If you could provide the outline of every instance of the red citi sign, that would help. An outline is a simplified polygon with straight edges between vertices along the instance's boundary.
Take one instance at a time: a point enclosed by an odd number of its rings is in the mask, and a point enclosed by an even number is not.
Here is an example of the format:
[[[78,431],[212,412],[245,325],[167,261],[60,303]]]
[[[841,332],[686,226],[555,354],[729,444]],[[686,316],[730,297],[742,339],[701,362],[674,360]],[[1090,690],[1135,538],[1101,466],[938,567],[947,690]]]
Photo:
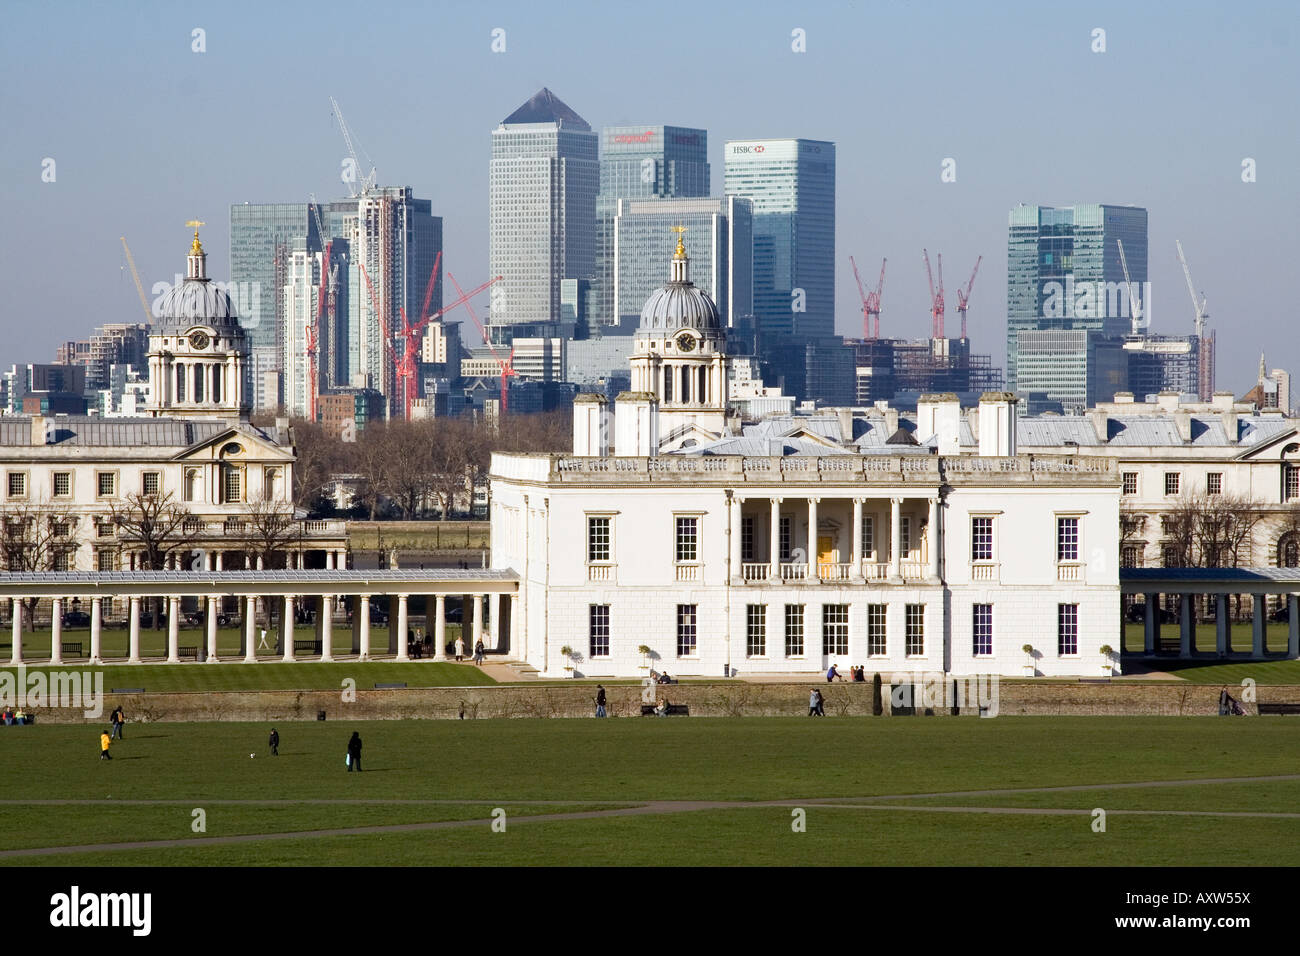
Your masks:
[[[654,134],[654,130],[647,130],[643,133],[638,135],[627,134],[617,135],[613,137],[613,142],[618,143],[647,143],[651,141]]]

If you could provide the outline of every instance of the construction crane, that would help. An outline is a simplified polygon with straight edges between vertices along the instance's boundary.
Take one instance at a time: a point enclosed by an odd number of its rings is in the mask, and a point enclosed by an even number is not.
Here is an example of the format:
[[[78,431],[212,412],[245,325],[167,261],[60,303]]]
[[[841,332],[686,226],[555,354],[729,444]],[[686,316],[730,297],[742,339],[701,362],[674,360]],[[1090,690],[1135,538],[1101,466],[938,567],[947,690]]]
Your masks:
[[[957,307],[961,320],[961,340],[967,340],[967,313],[969,298],[982,259],[979,255],[967,285],[964,291],[959,287],[957,291],[958,303]]]
[[[124,236],[121,236],[121,241],[124,248],[127,260],[146,318],[146,324],[151,324],[153,317],[131,252]]]
[[[517,373],[513,366],[514,350],[513,345],[508,357],[503,360],[497,352],[483,326],[478,319],[471,304],[467,302],[466,307],[482,338],[501,370],[500,397],[502,418],[507,414],[508,406],[509,377],[517,377]],[[458,294],[463,296],[459,285],[452,274],[448,271],[447,276],[452,283]]]
[[[1122,270],[1124,277],[1129,303],[1132,334],[1136,335],[1140,333],[1141,323],[1141,306],[1135,296],[1122,242],[1118,237],[1117,242]]]
[[[873,292],[868,293],[864,288],[853,256],[850,256],[854,276],[858,286],[862,303],[862,308],[864,320],[864,339],[874,339],[879,338],[879,324],[880,304],[887,260],[882,258],[882,266],[877,287]],[[873,330],[872,316],[876,317]]]
[[[942,272],[942,259],[941,254],[937,254],[937,261],[939,278],[937,294],[935,288],[934,279],[927,250],[923,249],[923,258],[926,267],[932,303],[932,338],[944,339],[944,294]]]
[[[331,96],[330,101],[334,115],[337,119],[351,159],[354,172],[359,171],[361,167],[351,135],[337,101]],[[359,192],[352,181],[347,181],[350,197],[354,198],[360,195],[364,195],[375,187],[377,176],[377,172],[367,153],[366,158],[370,165],[370,172],[361,180]]]
[[[1206,331],[1207,321],[1209,317],[1207,301],[1202,292],[1198,298],[1180,241],[1176,240],[1178,258],[1182,267],[1193,303],[1195,316],[1195,333],[1198,340],[1198,390],[1200,399],[1207,402],[1213,398],[1214,382],[1214,337],[1212,332],[1207,338]]]

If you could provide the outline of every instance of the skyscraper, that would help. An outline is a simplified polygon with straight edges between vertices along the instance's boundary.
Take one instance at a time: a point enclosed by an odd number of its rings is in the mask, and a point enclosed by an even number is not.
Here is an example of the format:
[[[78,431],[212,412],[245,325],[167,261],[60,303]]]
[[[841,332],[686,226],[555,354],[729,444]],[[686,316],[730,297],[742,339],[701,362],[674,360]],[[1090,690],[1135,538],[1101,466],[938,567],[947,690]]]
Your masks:
[[[596,245],[596,269],[591,285],[591,308],[587,318],[594,324],[606,324],[617,320],[614,304],[614,222],[619,200],[686,197],[708,197],[710,189],[710,167],[707,161],[707,130],[658,125],[605,127],[602,133],[600,164],[600,190],[597,198]],[[662,259],[666,265],[671,251],[670,246]],[[657,286],[647,288],[647,295]],[[661,279],[662,269],[656,275]]]
[[[1145,319],[1149,318],[1147,255],[1147,211],[1140,207],[1090,204],[1058,208],[1022,204],[1009,212],[1008,265],[1007,372],[1008,388],[1022,392],[1046,392],[1049,400],[1075,406],[1110,400],[1115,392],[1128,388],[1125,363],[1108,358],[1134,326],[1118,245],[1122,241],[1135,296]],[[1087,336],[1059,337],[1053,333],[1086,332]],[[1092,367],[1105,356],[1104,367]]]
[[[595,211],[600,179],[597,135],[581,117],[545,87],[510,115],[493,131],[490,179],[490,275],[504,277],[491,292],[489,334],[500,343],[520,337],[553,336],[559,332],[562,279],[591,278],[595,270]]]

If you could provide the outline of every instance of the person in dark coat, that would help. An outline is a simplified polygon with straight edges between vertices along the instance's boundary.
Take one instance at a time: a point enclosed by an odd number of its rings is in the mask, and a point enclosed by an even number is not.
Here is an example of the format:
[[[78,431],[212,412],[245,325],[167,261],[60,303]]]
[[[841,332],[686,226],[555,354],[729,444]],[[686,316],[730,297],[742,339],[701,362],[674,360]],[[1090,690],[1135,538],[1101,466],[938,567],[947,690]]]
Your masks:
[[[271,755],[278,755],[278,747],[280,740],[278,732],[275,728],[272,728],[269,737],[269,746]]]
[[[606,717],[606,704],[607,700],[606,696],[606,692],[602,685],[597,684],[597,693],[595,698],[596,710],[596,717],[601,718]]]
[[[348,763],[348,772],[355,770],[361,772],[361,760],[362,742],[358,732],[354,731],[347,745],[347,752],[350,759]]]

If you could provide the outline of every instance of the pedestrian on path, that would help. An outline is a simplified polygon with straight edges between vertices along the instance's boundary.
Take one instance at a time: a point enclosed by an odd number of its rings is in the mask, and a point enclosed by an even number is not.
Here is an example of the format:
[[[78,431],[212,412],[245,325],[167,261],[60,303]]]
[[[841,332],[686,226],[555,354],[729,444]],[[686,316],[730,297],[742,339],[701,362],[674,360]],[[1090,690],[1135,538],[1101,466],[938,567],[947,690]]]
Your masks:
[[[819,693],[815,688],[810,692],[808,716],[816,716]]]
[[[278,747],[280,740],[277,730],[273,727],[271,730],[268,741],[271,755],[278,755]]]
[[[124,714],[121,705],[118,705],[112,713],[110,717],[112,728],[112,737],[118,739],[122,739],[122,731],[124,723]]]
[[[480,640],[476,642],[474,654],[474,662],[481,667],[484,662],[485,648],[483,642]]]
[[[602,685],[597,684],[597,693],[595,698],[596,710],[595,716],[598,718],[604,718],[607,716],[606,709],[606,692]]]
[[[348,761],[348,772],[355,770],[361,772],[361,760],[362,742],[358,732],[354,731],[347,745]]]
[[[112,758],[109,750],[111,743],[110,735],[108,731],[104,731],[101,735],[100,741],[101,747],[101,753],[100,760],[106,759],[111,760]]]
[[[457,662],[463,661],[464,651],[464,641],[462,636],[457,636],[455,643],[455,658]]]

